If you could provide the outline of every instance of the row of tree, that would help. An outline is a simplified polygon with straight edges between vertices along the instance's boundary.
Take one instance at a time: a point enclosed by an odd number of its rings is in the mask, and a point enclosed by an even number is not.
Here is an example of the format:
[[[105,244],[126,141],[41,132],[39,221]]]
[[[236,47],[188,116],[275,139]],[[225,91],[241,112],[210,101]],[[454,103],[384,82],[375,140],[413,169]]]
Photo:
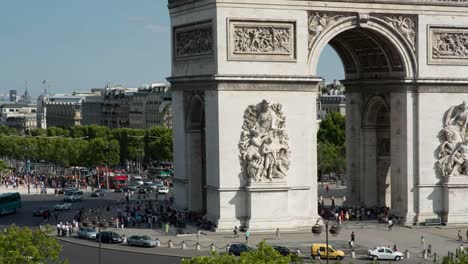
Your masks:
[[[0,125],[0,157],[12,159],[31,160],[46,162],[62,167],[76,166],[91,167],[102,165],[113,166],[119,164],[123,165],[133,161],[172,160],[172,130],[164,127],[153,127],[145,130],[141,129],[131,129],[127,128],[111,129],[101,126],[92,125],[88,126],[78,126],[67,129],[53,127],[46,129],[33,129],[20,136],[16,130]]]

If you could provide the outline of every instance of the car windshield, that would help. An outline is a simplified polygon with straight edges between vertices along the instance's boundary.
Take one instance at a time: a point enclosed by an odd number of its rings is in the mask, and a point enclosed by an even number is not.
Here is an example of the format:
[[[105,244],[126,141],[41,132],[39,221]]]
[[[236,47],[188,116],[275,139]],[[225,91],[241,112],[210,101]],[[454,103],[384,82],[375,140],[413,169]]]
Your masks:
[[[75,193],[71,191],[67,192],[64,194],[67,196],[71,196]]]
[[[147,236],[142,236],[142,239],[145,240],[151,240],[151,238]]]

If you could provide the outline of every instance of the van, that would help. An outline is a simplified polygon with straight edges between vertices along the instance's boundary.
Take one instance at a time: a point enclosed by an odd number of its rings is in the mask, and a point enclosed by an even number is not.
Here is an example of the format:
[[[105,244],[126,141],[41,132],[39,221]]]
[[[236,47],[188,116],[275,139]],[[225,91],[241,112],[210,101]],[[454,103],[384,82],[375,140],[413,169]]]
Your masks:
[[[132,183],[134,183],[134,184],[139,186],[144,185],[143,178],[140,176],[133,176],[132,179]]]
[[[82,201],[83,199],[83,191],[68,191],[70,192],[66,192],[64,196],[64,202],[69,202]]]
[[[316,243],[318,244],[312,244],[311,249],[311,254],[312,258],[316,258],[320,253],[320,258],[324,259],[325,258],[327,257],[326,254],[326,244],[320,244]],[[340,260],[344,258],[345,254],[343,251],[334,249],[332,246],[328,245],[328,254],[328,258]]]

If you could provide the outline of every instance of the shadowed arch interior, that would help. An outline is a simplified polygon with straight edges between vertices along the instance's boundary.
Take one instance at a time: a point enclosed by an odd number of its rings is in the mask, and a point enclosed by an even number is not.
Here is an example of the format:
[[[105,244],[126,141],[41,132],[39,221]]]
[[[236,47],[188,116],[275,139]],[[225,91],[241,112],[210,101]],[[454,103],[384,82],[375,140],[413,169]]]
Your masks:
[[[197,212],[205,214],[207,209],[206,204],[207,204],[206,183],[206,161],[205,116],[204,104],[203,99],[197,95],[191,98],[187,106],[186,119],[187,152],[186,154],[188,158],[187,173],[190,174],[188,185],[188,207],[190,211]]]
[[[334,37],[329,43],[339,55],[344,65],[346,80],[361,79],[374,79],[384,77],[404,77],[406,73],[404,68],[402,59],[395,47],[382,36],[369,29],[355,28],[343,32]]]

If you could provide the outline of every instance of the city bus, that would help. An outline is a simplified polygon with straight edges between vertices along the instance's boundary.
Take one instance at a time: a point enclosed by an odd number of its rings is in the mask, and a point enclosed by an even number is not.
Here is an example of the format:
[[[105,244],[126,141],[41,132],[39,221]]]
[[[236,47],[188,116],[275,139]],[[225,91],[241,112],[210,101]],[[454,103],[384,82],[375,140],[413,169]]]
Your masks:
[[[14,192],[16,193],[8,193],[0,194],[0,215],[10,214],[11,213],[16,213],[17,208],[21,208],[21,198],[19,192]]]

